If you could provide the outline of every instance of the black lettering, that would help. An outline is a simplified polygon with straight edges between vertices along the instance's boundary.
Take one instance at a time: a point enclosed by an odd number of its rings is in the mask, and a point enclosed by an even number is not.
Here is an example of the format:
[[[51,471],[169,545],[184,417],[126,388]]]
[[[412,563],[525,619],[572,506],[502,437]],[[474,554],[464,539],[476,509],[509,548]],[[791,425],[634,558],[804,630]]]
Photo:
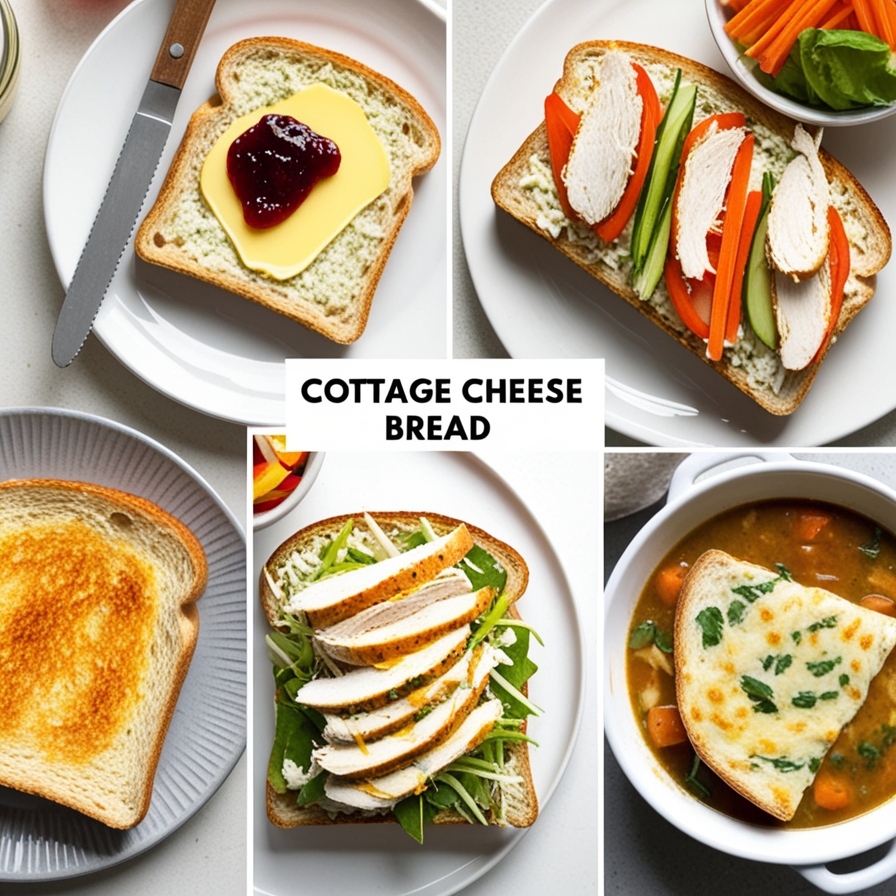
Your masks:
[[[477,378],[465,380],[462,389],[462,393],[465,400],[471,403],[480,403],[483,401],[481,394],[475,396],[470,387],[473,386],[482,386],[482,380]]]
[[[570,379],[567,384],[567,403],[582,403],[582,398],[581,393],[582,387],[582,383],[581,379]]]
[[[318,395],[315,397],[310,394],[309,387],[321,385],[322,381],[318,378],[313,378],[303,382],[301,389],[301,393],[304,400],[310,403],[318,403],[322,402],[322,398]]]
[[[548,395],[545,400],[550,403],[562,403],[564,399],[564,394],[562,388],[564,380],[557,378],[552,378],[547,382]]]
[[[474,416],[471,417],[470,438],[474,440],[482,440],[486,438],[490,431],[490,424],[486,417]]]
[[[441,437],[442,418],[439,416],[429,416],[427,419],[427,440],[441,440],[442,436]]]
[[[398,416],[387,415],[386,420],[386,438],[388,441],[395,440],[400,440],[402,437],[403,430],[401,418]]]
[[[390,403],[393,401],[400,401],[406,404],[407,402],[403,386],[400,379],[393,379],[388,391],[385,399],[386,403]]]
[[[424,440],[423,429],[423,425],[424,421],[422,417],[412,415],[407,417],[407,440],[411,440],[413,438],[420,440]]]
[[[449,403],[451,399],[450,396],[450,379],[442,378],[435,381],[436,391],[436,397],[435,399],[437,403]]]
[[[448,440],[456,436],[463,440],[467,440],[467,436],[462,421],[457,415],[453,415],[445,432],[445,439]]]
[[[331,403],[342,403],[347,399],[350,391],[348,385],[344,380],[338,379],[331,379],[325,384],[324,391],[325,396]],[[333,391],[337,389],[340,391]]]
[[[543,381],[540,379],[533,379],[528,381],[529,386],[528,393],[528,399],[530,403],[543,403],[542,392]]]
[[[497,381],[497,385],[493,380],[489,379],[486,382],[486,402],[491,403],[495,400],[496,395],[498,403],[504,403],[506,399],[506,382],[502,379]]]
[[[525,403],[525,380],[521,379],[510,379],[510,386],[509,403]]]
[[[430,384],[430,379],[415,379],[411,384],[410,391],[411,398],[418,403],[427,403],[431,400],[433,391]]]

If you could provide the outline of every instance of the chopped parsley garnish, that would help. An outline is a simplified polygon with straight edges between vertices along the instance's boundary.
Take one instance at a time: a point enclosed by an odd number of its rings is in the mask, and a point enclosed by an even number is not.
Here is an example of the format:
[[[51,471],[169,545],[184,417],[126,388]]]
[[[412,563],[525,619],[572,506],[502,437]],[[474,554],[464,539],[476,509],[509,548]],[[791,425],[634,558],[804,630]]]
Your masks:
[[[800,691],[791,701],[793,705],[799,708],[803,708],[810,709],[814,707],[818,699],[816,693],[809,691]]]
[[[829,761],[834,765],[838,767],[843,766],[845,759],[844,755],[840,753],[832,753],[829,758]]]
[[[750,700],[755,704],[753,708],[754,712],[769,713],[773,713],[779,710],[773,701],[774,693],[770,686],[750,676],[744,675],[741,678],[741,688]]]
[[[690,772],[685,778],[685,784],[690,786],[707,798],[712,797],[712,792],[710,788],[697,779],[696,775],[700,767],[701,763],[699,756],[695,755],[693,763]]]
[[[816,757],[812,757],[808,763],[809,769],[812,774],[816,774],[819,770],[821,765],[821,759]]]
[[[791,666],[793,659],[792,655],[788,654],[782,655],[768,655],[762,662],[763,670],[768,671],[774,664],[774,675],[780,675]]]
[[[844,673],[839,676],[839,683],[842,688],[849,684],[850,678],[848,674]]]
[[[881,750],[876,747],[868,741],[861,741],[856,748],[857,753],[865,760],[865,765],[866,769],[871,770],[880,758],[882,754]]]
[[[796,771],[803,768],[806,763],[797,763],[784,757],[767,757],[755,754],[750,758],[755,758],[771,764],[777,770],[786,773]]]
[[[654,642],[660,650],[667,654],[673,652],[673,643],[671,634],[659,629],[651,619],[641,623],[632,630],[629,641],[629,647],[636,650],[647,646]]]
[[[740,623],[743,619],[746,608],[746,604],[738,600],[733,600],[728,608],[727,615],[729,625],[735,625]]]
[[[721,641],[724,622],[721,611],[715,606],[705,607],[696,617],[696,622],[700,627],[702,631],[702,645],[704,649],[710,647],[718,645]]]
[[[816,662],[807,662],[806,665],[809,671],[816,677],[820,677],[829,673],[833,670],[836,665],[842,662],[842,658],[839,656],[832,660],[824,660]]]
[[[837,616],[830,616],[810,625],[806,630],[811,633],[815,632],[823,628],[832,628],[836,626],[837,622]]]
[[[879,556],[881,543],[882,531],[879,527],[875,527],[872,539],[869,543],[858,547],[859,550],[871,559],[875,559]]]
[[[746,584],[734,587],[731,589],[733,593],[745,598],[750,604],[763,595],[771,592],[779,581],[793,582],[791,573],[783,564],[777,563],[776,566],[779,572],[779,576],[773,579],[753,585]]]
[[[836,691],[828,691],[820,694],[819,697],[820,700],[829,700],[838,698],[840,692]]]
[[[795,644],[798,645],[800,644],[802,635],[798,630],[791,633],[791,637]]]

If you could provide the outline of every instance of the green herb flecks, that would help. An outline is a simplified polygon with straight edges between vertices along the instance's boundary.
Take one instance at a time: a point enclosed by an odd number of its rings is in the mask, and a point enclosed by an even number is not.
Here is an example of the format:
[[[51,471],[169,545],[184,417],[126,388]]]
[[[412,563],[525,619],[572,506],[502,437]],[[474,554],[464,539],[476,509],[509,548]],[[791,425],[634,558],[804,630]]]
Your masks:
[[[702,645],[704,649],[717,645],[721,642],[724,624],[724,620],[721,612],[716,606],[710,606],[705,608],[698,613],[695,620],[697,624],[702,630]]]
[[[882,531],[879,527],[875,527],[872,539],[869,543],[857,547],[861,552],[871,559],[877,559],[880,553],[881,543]]]
[[[777,563],[775,567],[779,570],[779,575],[773,579],[753,585],[749,584],[740,585],[732,588],[732,592],[746,599],[749,603],[753,603],[762,596],[773,591],[777,583],[781,581],[793,582],[791,572],[782,564]]]
[[[797,763],[785,757],[767,757],[757,754],[753,754],[750,758],[755,758],[770,764],[778,771],[785,773],[796,771],[802,769],[806,763]]]
[[[848,674],[843,673],[839,677],[839,684],[841,687],[845,687],[850,683],[850,678]]]
[[[821,677],[831,672],[837,664],[842,663],[842,658],[838,655],[835,659],[829,660],[824,660],[816,662],[807,662],[806,665],[809,671],[816,677]]]
[[[837,623],[837,615],[833,616],[830,616],[823,619],[808,626],[807,631],[811,633],[821,630],[821,629],[832,628],[836,627]]]
[[[774,694],[773,689],[767,684],[747,675],[741,676],[741,688],[747,696],[754,704],[753,708],[754,712],[767,713],[774,713],[778,711],[777,705],[773,702]]]
[[[684,778],[684,783],[701,794],[708,799],[712,797],[712,790],[697,778],[697,773],[702,765],[699,756],[695,755],[689,774]]]
[[[800,691],[796,696],[792,698],[792,705],[799,708],[810,709],[814,707],[818,699],[816,693],[809,691]]]
[[[739,624],[743,620],[747,605],[741,601],[737,600],[733,600],[729,605],[727,612],[727,617],[729,625],[733,626]]]

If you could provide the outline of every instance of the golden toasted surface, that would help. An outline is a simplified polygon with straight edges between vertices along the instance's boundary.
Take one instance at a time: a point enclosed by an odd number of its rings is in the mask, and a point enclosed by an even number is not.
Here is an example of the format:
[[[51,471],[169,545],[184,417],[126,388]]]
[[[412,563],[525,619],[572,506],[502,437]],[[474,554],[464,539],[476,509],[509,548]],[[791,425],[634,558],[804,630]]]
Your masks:
[[[0,557],[5,557],[0,588],[0,712],[3,740],[26,741],[49,759],[79,763],[105,750],[128,722],[141,695],[141,680],[149,665],[149,646],[158,609],[154,568],[126,542],[110,546],[109,539],[81,521],[36,524],[0,535]]]

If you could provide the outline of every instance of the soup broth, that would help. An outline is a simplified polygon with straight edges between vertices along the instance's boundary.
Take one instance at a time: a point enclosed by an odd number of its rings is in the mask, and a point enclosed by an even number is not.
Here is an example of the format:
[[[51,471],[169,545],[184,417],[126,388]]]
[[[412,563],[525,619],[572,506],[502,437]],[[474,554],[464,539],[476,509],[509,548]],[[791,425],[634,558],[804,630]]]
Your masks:
[[[896,613],[896,538],[866,518],[841,507],[820,502],[794,501],[766,501],[734,508],[703,524],[676,545],[654,572],[639,599],[632,618],[627,664],[630,700],[649,746],[670,776],[704,803],[737,819],[774,827],[805,828],[835,823],[862,814],[896,794],[896,649],[872,682],[866,701],[826,754],[813,786],[806,789],[794,819],[782,824],[731,789],[699,761],[687,740],[660,747],[655,742],[676,737],[647,732],[647,714],[652,707],[674,706],[676,702],[672,642],[676,597],[687,569],[708,549],[717,549],[772,570],[781,563],[800,585],[821,587],[841,597],[891,616]]]

